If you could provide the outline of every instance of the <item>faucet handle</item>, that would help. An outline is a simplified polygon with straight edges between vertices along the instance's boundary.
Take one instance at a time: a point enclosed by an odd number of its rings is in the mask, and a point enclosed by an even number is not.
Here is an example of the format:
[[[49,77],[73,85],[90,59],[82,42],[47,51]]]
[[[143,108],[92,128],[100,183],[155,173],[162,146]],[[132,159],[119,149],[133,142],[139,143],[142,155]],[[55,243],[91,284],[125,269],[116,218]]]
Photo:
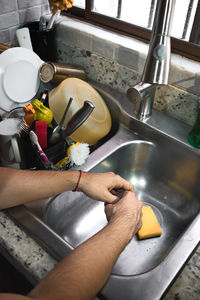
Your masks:
[[[143,121],[147,119],[151,114],[153,102],[155,94],[155,90],[156,86],[148,83],[142,82],[140,82],[134,86],[129,88],[127,92],[127,96],[129,100],[133,103],[135,103],[135,107],[134,112],[136,116],[138,119]]]

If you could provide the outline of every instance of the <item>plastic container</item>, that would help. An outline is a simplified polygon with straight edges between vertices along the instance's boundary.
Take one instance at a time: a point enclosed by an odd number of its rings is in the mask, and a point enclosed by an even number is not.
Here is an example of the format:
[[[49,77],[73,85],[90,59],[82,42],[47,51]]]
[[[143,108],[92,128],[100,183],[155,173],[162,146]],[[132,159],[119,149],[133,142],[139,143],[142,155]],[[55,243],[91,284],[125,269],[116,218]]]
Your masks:
[[[46,121],[48,126],[52,127],[51,123],[53,119],[53,114],[51,110],[45,106],[37,99],[35,99],[32,103],[33,106],[35,110],[35,120],[42,121]]]
[[[59,124],[63,115],[65,109],[71,96],[73,99],[71,105],[66,118],[62,125],[65,127],[72,116],[76,113],[78,109],[83,106],[84,101],[91,101],[95,107],[93,111],[87,120],[70,136],[74,141],[83,143],[87,143],[90,145],[94,145],[102,138],[108,134],[111,128],[111,116],[107,106],[103,99],[95,89],[91,85],[84,81],[80,79],[76,78],[67,78],[61,82],[58,86],[51,91],[49,95],[49,105],[54,117],[55,121]]]
[[[31,127],[33,122],[34,122],[35,114],[35,110],[32,104],[30,103],[29,103],[23,107],[24,113],[25,111],[24,122],[30,127]]]
[[[200,102],[199,104],[199,108],[197,118],[195,123],[193,127],[188,136],[188,140],[191,145],[197,148],[200,148]]]

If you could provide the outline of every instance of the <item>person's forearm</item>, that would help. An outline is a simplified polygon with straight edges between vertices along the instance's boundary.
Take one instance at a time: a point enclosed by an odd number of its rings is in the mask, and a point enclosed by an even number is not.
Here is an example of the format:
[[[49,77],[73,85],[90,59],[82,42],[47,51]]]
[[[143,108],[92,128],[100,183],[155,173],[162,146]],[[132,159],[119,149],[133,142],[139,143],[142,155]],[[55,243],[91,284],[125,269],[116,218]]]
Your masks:
[[[130,234],[131,230],[127,229],[127,225],[123,222],[116,222],[108,225],[98,233],[73,251],[54,268],[45,279],[41,281],[37,287],[32,290],[28,296],[33,298],[53,300],[88,300],[93,298],[98,293],[105,283],[110,273],[117,258],[130,239]]]
[[[71,190],[75,188],[79,175],[79,171],[44,171],[22,170],[11,169],[5,168],[0,169],[1,174],[0,187],[0,209],[3,209],[31,201],[36,200],[44,199],[58,194],[66,190]]]

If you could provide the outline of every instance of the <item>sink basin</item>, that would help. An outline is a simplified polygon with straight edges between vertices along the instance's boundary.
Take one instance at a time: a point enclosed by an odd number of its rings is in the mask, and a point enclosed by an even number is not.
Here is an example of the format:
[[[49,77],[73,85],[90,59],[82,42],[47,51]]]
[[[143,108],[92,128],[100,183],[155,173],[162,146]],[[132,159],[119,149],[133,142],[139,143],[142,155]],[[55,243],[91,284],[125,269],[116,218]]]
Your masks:
[[[98,87],[109,107],[115,110],[115,129],[106,141],[91,154],[86,164],[82,167],[82,171],[105,172],[112,171],[117,173],[134,184],[137,197],[146,205],[150,205],[155,213],[163,231],[161,237],[139,240],[136,235],[120,255],[105,286],[101,291],[102,295],[110,300],[157,299],[161,297],[200,241],[200,156],[199,151],[191,147],[187,142],[186,138],[189,128],[175,120],[156,112],[146,123],[142,123],[132,116],[133,107],[128,101],[124,101],[123,96],[115,93],[109,96],[109,91],[103,91]],[[30,203],[25,206],[16,207],[8,210],[9,214],[30,233],[45,245],[50,252],[59,259],[65,256],[76,247],[105,226],[106,222],[103,203],[92,200],[81,193],[66,192],[52,198]]]
[[[154,211],[161,226],[163,231],[162,237],[157,238],[153,238],[141,241],[135,236],[120,256],[112,272],[113,274],[122,275],[137,275],[148,271],[157,266],[167,255],[170,250],[196,216],[200,210],[200,198],[197,198],[196,192],[197,182],[191,179],[191,171],[194,175],[200,172],[200,167],[197,161],[187,161],[186,157],[178,155],[172,157],[168,151],[163,152],[158,145],[150,142],[137,140],[129,143],[122,146],[95,167],[90,170],[93,172],[106,172],[113,171],[133,183],[135,188],[137,198],[143,201],[144,205],[150,205]],[[105,226],[106,222],[104,211],[104,204],[93,200],[80,193],[67,192],[58,196],[49,203],[44,215],[46,223],[70,244],[75,248]]]

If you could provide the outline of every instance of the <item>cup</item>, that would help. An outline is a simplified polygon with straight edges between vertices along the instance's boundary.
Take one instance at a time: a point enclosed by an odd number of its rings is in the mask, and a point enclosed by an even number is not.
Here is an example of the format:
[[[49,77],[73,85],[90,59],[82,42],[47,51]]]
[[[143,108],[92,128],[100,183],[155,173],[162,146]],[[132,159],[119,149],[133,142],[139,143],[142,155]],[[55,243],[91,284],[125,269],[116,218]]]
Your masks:
[[[84,80],[86,79],[86,73],[83,67],[79,65],[60,63],[46,62],[41,66],[40,71],[40,78],[42,82],[46,83],[51,82],[57,84],[61,83],[63,80],[69,77],[75,77]]]
[[[20,168],[22,161],[20,145],[19,146],[20,140],[19,131],[21,120],[17,119],[6,119],[0,122],[0,157],[1,165],[3,166],[16,168]]]

